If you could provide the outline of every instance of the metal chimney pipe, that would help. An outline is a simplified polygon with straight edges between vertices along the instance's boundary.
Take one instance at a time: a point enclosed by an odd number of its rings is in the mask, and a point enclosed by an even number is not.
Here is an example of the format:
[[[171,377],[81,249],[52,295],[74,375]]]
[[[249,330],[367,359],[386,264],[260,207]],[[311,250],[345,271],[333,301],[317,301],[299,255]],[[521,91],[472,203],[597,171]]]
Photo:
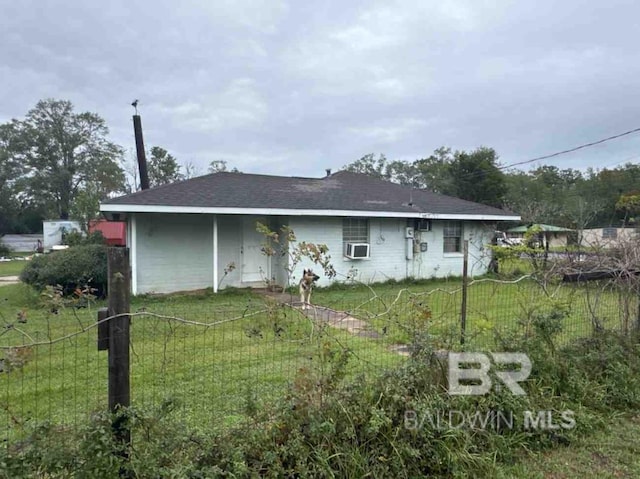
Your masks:
[[[133,117],[134,132],[136,145],[137,158],[140,176],[140,186],[142,190],[150,189],[145,150],[144,146],[141,122],[141,117],[136,113]]]

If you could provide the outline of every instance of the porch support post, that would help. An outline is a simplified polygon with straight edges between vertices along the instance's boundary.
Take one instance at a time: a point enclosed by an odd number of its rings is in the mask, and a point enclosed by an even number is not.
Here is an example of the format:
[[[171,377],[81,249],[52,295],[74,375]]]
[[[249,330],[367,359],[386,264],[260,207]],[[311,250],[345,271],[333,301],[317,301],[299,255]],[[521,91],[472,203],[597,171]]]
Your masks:
[[[213,289],[214,293],[218,293],[218,281],[219,283],[218,274],[218,230],[217,215],[214,214],[213,217]]]
[[[130,226],[130,232],[129,245],[130,255],[131,277],[131,294],[136,295],[137,293],[137,228],[136,215],[131,213],[129,222]]]

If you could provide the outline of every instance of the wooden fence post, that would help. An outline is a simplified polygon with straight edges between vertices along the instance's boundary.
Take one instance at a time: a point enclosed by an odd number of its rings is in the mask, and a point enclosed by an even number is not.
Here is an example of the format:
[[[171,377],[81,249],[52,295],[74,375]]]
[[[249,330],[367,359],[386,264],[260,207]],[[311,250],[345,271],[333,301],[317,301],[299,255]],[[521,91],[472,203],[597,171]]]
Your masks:
[[[129,252],[128,248],[109,247],[107,252],[108,262],[108,315],[113,318],[109,320],[109,376],[108,385],[109,407],[111,412],[116,414],[112,427],[117,441],[124,445],[131,443],[130,430],[126,414],[121,414],[121,408],[127,408],[130,404],[130,316],[125,313],[130,313],[130,275]]]
[[[461,328],[460,345],[465,345],[466,328],[467,306],[468,272],[468,251],[469,241],[464,239],[463,248],[463,261],[462,284],[461,318]]]

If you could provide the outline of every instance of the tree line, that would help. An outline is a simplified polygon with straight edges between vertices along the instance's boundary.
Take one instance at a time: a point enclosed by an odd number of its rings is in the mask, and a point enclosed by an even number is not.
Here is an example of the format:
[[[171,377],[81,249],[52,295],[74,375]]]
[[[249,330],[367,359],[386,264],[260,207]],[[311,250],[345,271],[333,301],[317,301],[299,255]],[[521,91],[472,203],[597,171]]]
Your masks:
[[[71,101],[48,99],[39,101],[21,120],[15,119],[0,125],[0,234],[9,232],[24,233],[41,231],[43,219],[75,219],[86,225],[89,220],[98,217],[99,202],[111,196],[135,192],[140,188],[135,155],[108,139],[109,130],[104,120],[97,114],[88,112],[76,113]],[[480,147],[472,151],[456,151],[443,146],[427,157],[409,161],[389,160],[383,155],[368,154],[342,168],[417,188],[426,188],[436,192],[515,211],[528,223],[548,223],[580,229],[591,226],[610,226],[633,225],[640,210],[640,166],[630,163],[610,169],[580,171],[576,169],[544,165],[528,171],[504,168],[493,148]],[[202,174],[192,162],[181,163],[166,149],[160,146],[152,146],[147,153],[149,178],[152,187],[190,178]],[[208,172],[228,171],[228,165],[223,159],[210,162]]]
[[[498,155],[493,148],[480,147],[472,151],[455,151],[443,146],[427,157],[411,161],[389,160],[383,155],[369,154],[343,167],[349,171],[358,172],[417,188],[425,188],[439,193],[510,210],[520,215],[524,223],[542,223],[578,229],[601,226],[636,226],[636,218],[640,213],[640,165],[629,163],[613,168],[579,170],[571,168],[564,169],[550,165],[542,165],[528,171],[507,168],[500,164]]]
[[[111,196],[131,193],[140,189],[137,161],[134,155],[108,139],[109,131],[105,121],[97,114],[88,112],[76,113],[70,101],[47,99],[39,101],[21,120],[15,119],[0,125],[0,233],[33,233],[42,231],[42,219],[75,219],[85,225],[99,215],[99,202]],[[164,148],[154,145],[147,153],[149,180],[152,187],[198,176],[201,172],[190,162],[182,164]],[[211,163],[210,172],[226,170],[226,161],[218,160]]]

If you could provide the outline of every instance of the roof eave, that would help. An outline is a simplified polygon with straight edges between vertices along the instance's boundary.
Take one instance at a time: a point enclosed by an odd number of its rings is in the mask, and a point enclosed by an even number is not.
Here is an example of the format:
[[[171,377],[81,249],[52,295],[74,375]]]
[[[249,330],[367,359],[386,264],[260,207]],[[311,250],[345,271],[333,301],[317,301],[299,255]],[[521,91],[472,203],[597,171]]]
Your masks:
[[[373,217],[412,218],[456,220],[501,221],[518,221],[522,218],[516,215],[502,214],[450,214],[414,212],[387,211],[351,210],[317,209],[267,208],[216,207],[179,206],[157,205],[113,204],[100,204],[100,211],[104,213],[180,213],[258,215],[283,216],[328,216],[351,217]]]

